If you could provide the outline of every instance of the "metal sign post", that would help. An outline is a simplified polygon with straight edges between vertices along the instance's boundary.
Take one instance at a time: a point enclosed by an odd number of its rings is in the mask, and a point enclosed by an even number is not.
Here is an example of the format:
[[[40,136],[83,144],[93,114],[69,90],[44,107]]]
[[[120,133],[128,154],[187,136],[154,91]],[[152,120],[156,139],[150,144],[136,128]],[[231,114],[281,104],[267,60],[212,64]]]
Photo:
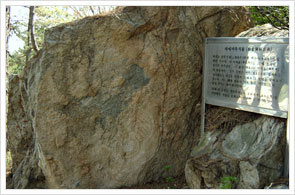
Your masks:
[[[288,118],[287,121],[286,136],[286,145],[285,152],[284,167],[284,177],[287,178],[289,177],[289,122],[290,122]]]

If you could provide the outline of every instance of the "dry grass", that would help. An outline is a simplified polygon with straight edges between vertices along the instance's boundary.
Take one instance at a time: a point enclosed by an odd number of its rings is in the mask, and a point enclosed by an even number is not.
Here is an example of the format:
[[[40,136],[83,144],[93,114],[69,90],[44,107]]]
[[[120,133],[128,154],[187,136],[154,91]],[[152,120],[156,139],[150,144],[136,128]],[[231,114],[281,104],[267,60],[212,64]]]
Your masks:
[[[222,107],[215,106],[211,105],[207,105],[206,108],[206,116],[205,127],[205,131],[213,131],[215,130],[228,131],[235,127],[236,125],[240,125],[253,121],[261,116],[260,114],[257,114],[249,112],[233,109]]]

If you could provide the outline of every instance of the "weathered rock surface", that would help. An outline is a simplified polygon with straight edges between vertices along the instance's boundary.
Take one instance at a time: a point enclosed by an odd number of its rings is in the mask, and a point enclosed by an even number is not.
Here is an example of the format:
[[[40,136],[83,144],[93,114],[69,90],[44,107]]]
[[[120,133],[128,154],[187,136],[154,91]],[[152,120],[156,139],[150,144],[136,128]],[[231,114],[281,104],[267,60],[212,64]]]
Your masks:
[[[208,106],[206,117],[206,129],[208,130],[200,140],[198,145],[194,147],[191,154],[193,158],[187,161],[185,170],[186,180],[190,188],[221,188],[221,178],[229,176],[237,177],[238,181],[236,188],[247,189],[253,189],[262,188],[272,182],[283,176],[284,156],[286,144],[286,120],[273,117],[269,117],[257,114],[213,106]],[[239,34],[238,37],[265,36],[288,37],[288,31],[275,29],[271,25],[267,24],[261,26],[257,26]]]
[[[8,97],[7,112],[7,147],[11,153],[12,160],[12,168],[11,172],[13,173],[13,188],[44,188],[44,176],[41,169],[38,165],[37,149],[35,145],[35,136],[33,131],[32,122],[30,118],[26,113],[26,108],[28,101],[27,96],[25,91],[25,87],[21,86],[26,83],[20,82],[21,78],[17,75],[13,75],[9,77],[8,88],[7,87],[8,92],[7,99]]]
[[[26,116],[31,124],[31,132],[34,138],[32,142],[37,159],[33,163],[38,163],[42,170],[38,176],[45,175],[47,188],[113,188],[147,182],[167,175],[163,168],[166,164],[171,166],[170,176],[182,174],[194,140],[198,139],[199,134],[196,130],[199,123],[199,111],[196,106],[200,103],[203,47],[203,37],[234,36],[249,28],[250,24],[246,9],[242,7],[125,7],[105,16],[88,17],[81,20],[51,28],[46,32],[44,48],[24,69],[19,83],[21,94],[26,96],[26,102],[23,102]],[[13,135],[17,130],[9,122],[8,129]],[[38,169],[27,163],[28,171]],[[8,117],[13,125],[18,118]],[[17,98],[11,100],[13,105]],[[28,177],[24,173],[19,176]],[[29,187],[23,184],[21,188]],[[19,182],[16,178],[15,185]]]
[[[201,140],[199,145],[193,149],[192,154],[191,154],[194,158],[188,161],[185,169],[186,175],[186,179],[190,188],[221,188],[221,178],[229,176],[237,177],[239,181],[237,188],[246,189],[253,189],[262,188],[271,181],[278,179],[282,175],[284,154],[285,146],[283,140],[285,136],[285,130],[286,128],[284,120],[266,116],[263,116],[256,120],[242,125],[238,125],[229,132],[228,133],[218,132],[208,132]],[[211,148],[205,154],[204,149],[209,147]]]
[[[23,104],[24,100],[21,94],[21,87],[18,87],[19,83],[19,78],[17,75],[9,76],[8,94],[7,117],[10,120],[7,120],[7,125],[10,129],[7,131],[8,147],[11,152],[13,160],[13,173],[22,160],[26,155],[26,151],[28,150],[29,146],[32,142],[33,133],[31,121],[26,114]],[[9,131],[12,130],[14,131]]]
[[[254,27],[249,29],[249,30],[242,32],[241,33],[236,36],[238,37],[289,37],[289,31],[287,30],[282,30],[275,28],[270,24],[265,24],[263,25]]]

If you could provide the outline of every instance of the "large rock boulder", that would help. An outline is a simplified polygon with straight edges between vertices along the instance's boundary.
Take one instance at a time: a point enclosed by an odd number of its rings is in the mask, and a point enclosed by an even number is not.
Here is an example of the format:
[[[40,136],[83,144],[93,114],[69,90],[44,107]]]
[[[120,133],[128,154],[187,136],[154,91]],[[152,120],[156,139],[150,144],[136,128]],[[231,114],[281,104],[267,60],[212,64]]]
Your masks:
[[[19,85],[25,101],[23,104],[28,121],[32,124],[33,146],[31,152],[35,152],[36,160],[42,170],[39,175],[45,174],[47,188],[114,188],[152,181],[167,176],[163,166],[171,165],[170,176],[183,174],[185,163],[189,157],[192,145],[199,136],[197,129],[200,113],[198,109],[201,93],[203,42],[203,37],[234,36],[249,28],[251,24],[245,7],[123,7],[107,15],[88,17],[78,21],[57,26],[46,31],[44,47],[24,68]],[[10,116],[7,130],[15,133],[14,125],[10,125],[14,118]],[[15,178],[28,177],[19,171],[14,178],[15,187],[19,181]],[[32,162],[26,160],[27,171],[33,170]],[[20,187],[27,188],[27,184]]]
[[[254,189],[261,188],[278,179],[283,177],[284,162],[284,158],[286,143],[286,120],[258,114],[208,105],[206,109],[206,132],[197,145],[193,149],[191,154],[192,158],[187,161],[185,170],[186,180],[190,188],[221,188],[222,184],[221,179],[227,177],[236,177],[238,181],[234,187],[244,189]],[[268,24],[260,26],[257,26],[239,34],[237,37],[265,36],[288,37],[288,31],[284,30],[279,30]]]

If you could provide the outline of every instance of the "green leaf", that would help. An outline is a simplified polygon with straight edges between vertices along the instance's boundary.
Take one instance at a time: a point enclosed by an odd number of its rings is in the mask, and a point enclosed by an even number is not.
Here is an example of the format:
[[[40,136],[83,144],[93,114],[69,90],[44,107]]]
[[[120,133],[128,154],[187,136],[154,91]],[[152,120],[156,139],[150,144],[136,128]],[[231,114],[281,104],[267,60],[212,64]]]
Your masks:
[[[169,165],[165,166],[164,169],[165,171],[169,171],[171,168],[171,166]]]
[[[172,182],[173,180],[173,178],[172,177],[168,177],[167,180],[167,182]]]
[[[232,188],[232,184],[230,183],[225,183],[227,184],[223,184],[221,188],[224,189],[231,189]]]
[[[233,184],[237,181],[237,178],[235,177],[229,176],[225,176],[221,178],[221,184],[222,182],[221,188],[224,189],[231,189]]]

